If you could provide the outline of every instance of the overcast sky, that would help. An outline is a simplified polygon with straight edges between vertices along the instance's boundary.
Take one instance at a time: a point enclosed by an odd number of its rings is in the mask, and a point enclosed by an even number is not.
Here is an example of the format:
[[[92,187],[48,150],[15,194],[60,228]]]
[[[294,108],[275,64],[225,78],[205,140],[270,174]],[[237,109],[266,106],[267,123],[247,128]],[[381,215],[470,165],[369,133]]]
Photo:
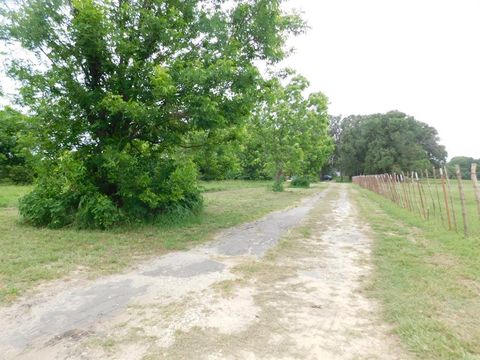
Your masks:
[[[330,113],[337,115],[366,114],[391,110],[400,110],[435,127],[448,151],[450,157],[462,155],[480,158],[480,0],[290,0],[288,6],[303,11],[303,15],[311,28],[306,35],[293,39],[291,43],[297,51],[284,64],[296,69],[310,80],[313,91],[323,91],[330,98]]]

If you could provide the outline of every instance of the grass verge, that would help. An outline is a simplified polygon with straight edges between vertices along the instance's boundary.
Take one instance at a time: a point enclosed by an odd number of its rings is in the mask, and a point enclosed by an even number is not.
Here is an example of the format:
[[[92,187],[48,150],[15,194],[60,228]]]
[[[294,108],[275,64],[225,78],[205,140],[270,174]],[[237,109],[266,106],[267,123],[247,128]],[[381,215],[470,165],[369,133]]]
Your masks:
[[[412,352],[422,359],[480,359],[480,237],[474,237],[466,239],[460,235],[446,230],[437,224],[426,222],[389,201],[371,192],[356,187],[355,196],[362,215],[371,226],[375,240],[374,253],[374,260],[377,271],[372,286],[372,294],[382,300],[385,318],[395,325],[397,333]]]
[[[30,186],[5,185],[4,185],[0,184],[0,208],[11,207],[18,207],[18,199],[25,194],[30,191],[32,187]]]
[[[29,190],[25,187],[0,186],[0,199],[7,199],[8,207],[0,208],[0,303],[10,302],[23,293],[43,281],[61,278],[74,271],[91,276],[119,271],[137,261],[172,250],[183,249],[193,244],[210,240],[218,230],[256,219],[269,212],[291,206],[303,197],[320,190],[324,185],[317,185],[311,189],[291,189],[282,193],[269,192],[264,182],[237,182],[229,182],[225,184],[221,182],[209,182],[209,192],[205,193],[205,209],[200,215],[169,224],[159,225],[147,225],[131,229],[118,229],[110,231],[93,231],[70,229],[51,230],[35,228],[21,224],[16,206],[18,196]]]

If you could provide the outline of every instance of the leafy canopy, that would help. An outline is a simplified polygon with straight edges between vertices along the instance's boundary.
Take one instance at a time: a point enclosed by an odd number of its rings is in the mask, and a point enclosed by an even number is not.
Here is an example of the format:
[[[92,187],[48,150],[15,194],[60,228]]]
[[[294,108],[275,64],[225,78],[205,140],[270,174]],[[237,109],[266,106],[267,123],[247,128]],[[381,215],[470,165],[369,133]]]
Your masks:
[[[439,144],[439,138],[436,129],[405,114],[397,111],[392,111],[387,113],[362,116],[350,116],[342,120],[340,126],[340,132],[337,137],[336,165],[344,175],[351,176],[359,174],[371,174],[417,170],[422,170],[444,164],[447,154],[444,146]]]
[[[302,32],[304,25],[298,16],[282,14],[280,0],[111,0],[23,0],[12,10],[3,10],[2,38],[9,43],[17,43],[37,57],[35,61],[11,60],[10,74],[22,83],[20,102],[34,113],[40,121],[37,141],[40,145],[39,154],[45,161],[45,170],[33,192],[25,198],[21,212],[28,221],[38,225],[61,226],[74,222],[84,226],[107,227],[126,219],[143,219],[149,215],[173,209],[194,207],[201,202],[195,183],[196,171],[192,163],[178,152],[178,148],[194,146],[188,142],[192,133],[227,128],[248,118],[263,83],[255,62],[275,63],[286,55],[283,47],[287,34]]]
[[[288,175],[306,176],[318,173],[320,169],[333,151],[333,144],[327,132],[328,128],[327,99],[322,93],[312,93],[306,99],[303,94],[307,90],[309,83],[305,78],[287,70],[279,78],[275,77],[270,81],[263,100],[259,104],[255,111],[250,123],[249,134],[255,134],[256,138],[251,139],[252,146],[259,147],[258,154],[262,157],[267,170],[275,179],[275,189],[280,190],[283,176]]]

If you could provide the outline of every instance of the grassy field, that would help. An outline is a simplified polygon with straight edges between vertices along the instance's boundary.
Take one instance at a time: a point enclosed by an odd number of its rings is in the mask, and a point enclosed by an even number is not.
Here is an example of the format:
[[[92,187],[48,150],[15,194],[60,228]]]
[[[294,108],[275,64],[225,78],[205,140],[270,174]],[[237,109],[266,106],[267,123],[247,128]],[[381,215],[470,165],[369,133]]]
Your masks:
[[[243,189],[262,188],[260,187],[268,188],[272,188],[272,181],[257,181],[235,180],[227,180],[223,181],[200,181],[199,186],[202,192],[212,192],[230,190]]]
[[[423,183],[425,194],[427,199],[426,203],[429,209],[431,214],[435,215],[435,220],[446,228],[448,227],[446,212],[441,183],[438,180],[437,183],[431,183],[429,188],[427,184]],[[473,185],[471,180],[463,180],[466,208],[466,216],[468,231],[470,235],[480,235],[480,215],[478,212]],[[449,202],[449,208],[451,215],[452,227],[456,228],[456,232],[463,233],[463,221],[460,194],[457,181],[452,179],[450,181]],[[438,199],[436,193],[437,187],[439,193],[442,210],[442,215],[438,209]],[[433,203],[432,196],[437,205],[435,214],[433,212]],[[430,188],[432,194],[430,196]]]
[[[324,185],[316,185],[309,189],[289,189],[282,193],[274,193],[268,189],[269,182],[242,182],[228,181],[202,183],[205,200],[205,208],[201,215],[190,218],[182,224],[166,225],[146,225],[142,227],[109,231],[80,231],[73,229],[52,230],[35,228],[21,224],[16,206],[18,197],[28,191],[29,187],[9,186],[0,186],[0,198],[4,207],[0,207],[0,303],[7,303],[42,281],[55,279],[65,276],[74,271],[91,276],[119,271],[136,261],[174,249],[183,249],[193,244],[210,240],[218,230],[258,218],[271,211],[287,207],[293,204],[303,197],[319,190]]]
[[[390,201],[374,193],[357,187],[356,199],[363,216],[371,225],[375,239],[374,255],[375,265],[377,270],[371,291],[383,304],[384,314],[387,320],[395,325],[396,331],[410,350],[422,359],[480,359],[480,236],[465,238],[460,234],[447,230],[435,222],[422,220],[419,216],[401,208]],[[473,205],[470,200],[470,211],[474,213]]]
[[[0,208],[11,207],[17,207],[19,198],[27,193],[31,188],[30,186],[5,185],[4,185],[0,184]]]

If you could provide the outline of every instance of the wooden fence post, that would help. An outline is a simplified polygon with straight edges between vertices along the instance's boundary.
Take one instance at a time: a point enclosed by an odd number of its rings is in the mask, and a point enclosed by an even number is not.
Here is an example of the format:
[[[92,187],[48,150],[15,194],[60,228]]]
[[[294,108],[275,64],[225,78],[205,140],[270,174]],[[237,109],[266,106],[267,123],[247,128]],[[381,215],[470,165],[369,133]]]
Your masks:
[[[408,179],[408,175],[406,175],[402,173],[404,190],[406,196],[407,202],[407,207],[409,211],[412,211],[413,208],[412,207],[410,196],[409,186]]]
[[[403,172],[402,171],[401,177],[402,183],[402,187],[406,201],[408,211],[412,211],[408,189],[408,186],[407,179]]]
[[[442,183],[442,187],[444,196],[445,205],[447,217],[448,225],[449,230],[452,230],[452,226],[451,221],[449,208],[448,201],[448,197],[446,187],[446,183],[445,176],[444,176],[442,168],[440,168],[440,174]]]
[[[418,211],[419,215],[422,216],[422,213],[421,208],[419,202],[419,200],[416,195],[415,184],[415,174],[412,170],[411,172],[411,179],[412,195],[415,207],[415,211]]]
[[[424,178],[423,177],[423,173],[424,172],[420,171],[420,188],[423,195],[423,197],[425,204],[425,206],[426,216],[428,220],[430,217],[430,207],[427,194],[426,194]]]
[[[477,180],[477,176],[476,172],[477,168],[477,164],[476,163],[472,163],[471,168],[471,178],[474,190],[474,193],[477,205],[477,209],[479,217],[480,219],[480,190],[478,186]]]
[[[395,173],[392,174],[394,175],[391,175],[393,189],[394,191],[396,202],[399,206],[402,206],[402,202],[400,197],[399,194],[397,184],[397,177]]]
[[[404,209],[405,207],[404,200],[400,190],[400,185],[401,187],[400,180],[398,174],[394,173],[394,178],[395,190],[397,194],[397,197],[399,201],[400,207],[401,205]]]
[[[428,189],[429,189],[429,193],[433,209],[433,216],[436,217],[436,210],[435,201],[433,195],[432,189],[431,188],[431,184],[430,182],[428,169],[425,169],[425,173],[427,181]]]
[[[391,200],[395,203],[397,204],[398,203],[397,200],[394,188],[394,184],[393,183],[391,174],[385,174],[390,193]]]
[[[423,196],[421,186],[417,172],[415,172],[415,176],[417,183],[418,190],[420,199],[422,214],[423,217],[426,221],[427,217],[425,209],[425,205]]]
[[[437,197],[438,206],[441,220],[441,221],[443,225],[444,221],[442,209],[440,198],[440,194],[438,188],[438,184],[436,174],[436,170],[434,166],[433,169],[433,174],[435,189]]]
[[[401,179],[399,174],[395,174],[396,180],[396,184],[397,192],[399,196],[399,198],[404,209],[405,208],[407,207],[406,204],[405,199],[402,192],[402,188]]]
[[[462,177],[460,169],[460,167],[457,163],[456,168],[456,174],[458,185],[462,210],[462,214],[464,229],[464,234],[466,238],[468,236],[468,232],[467,217],[466,213],[465,196],[463,186]]]
[[[407,172],[405,180],[406,180],[407,190],[408,195],[410,204],[410,211],[415,212],[415,207],[414,198],[412,195],[412,190],[411,192],[412,187],[412,183],[411,185],[412,180],[409,172]]]
[[[447,183],[449,195],[450,203],[450,207],[453,219],[453,222],[455,227],[455,231],[458,231],[458,226],[456,212],[453,200],[453,194],[447,168],[444,166],[445,175]]]

